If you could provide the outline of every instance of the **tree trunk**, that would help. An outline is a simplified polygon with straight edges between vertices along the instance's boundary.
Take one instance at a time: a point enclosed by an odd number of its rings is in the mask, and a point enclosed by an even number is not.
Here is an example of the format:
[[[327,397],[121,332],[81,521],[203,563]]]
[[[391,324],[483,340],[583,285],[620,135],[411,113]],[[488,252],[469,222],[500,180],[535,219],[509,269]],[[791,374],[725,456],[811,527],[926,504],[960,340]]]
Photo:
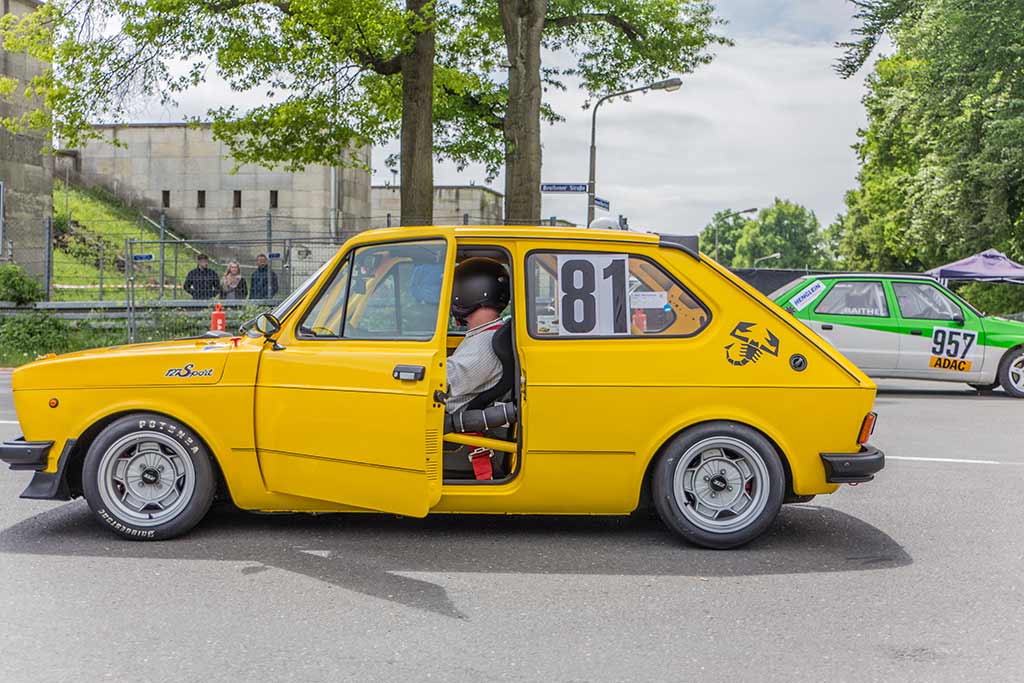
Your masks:
[[[402,112],[400,154],[401,176],[401,225],[429,225],[433,223],[433,139],[432,135],[433,73],[435,50],[435,36],[432,16],[426,16],[430,28],[416,35],[412,51],[402,56]],[[423,8],[428,5],[431,0],[406,0],[406,9],[423,17]]]
[[[505,216],[507,221],[514,223],[536,223],[540,221],[541,203],[540,185],[541,175],[540,109],[542,95],[541,78],[541,39],[549,0],[499,0],[499,9],[505,36],[509,63],[508,98],[503,133],[505,149]]]

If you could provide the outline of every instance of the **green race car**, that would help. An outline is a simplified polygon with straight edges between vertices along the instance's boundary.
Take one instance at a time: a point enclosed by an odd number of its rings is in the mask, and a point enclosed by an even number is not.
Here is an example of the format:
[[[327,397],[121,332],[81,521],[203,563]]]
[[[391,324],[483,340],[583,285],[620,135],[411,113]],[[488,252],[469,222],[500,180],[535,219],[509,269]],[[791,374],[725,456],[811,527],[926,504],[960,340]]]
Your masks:
[[[931,277],[920,275],[831,274],[804,276],[773,292],[769,297],[817,332],[870,376],[964,382],[979,390],[993,389],[1001,385],[1013,397],[1024,398],[1024,323],[983,314]]]

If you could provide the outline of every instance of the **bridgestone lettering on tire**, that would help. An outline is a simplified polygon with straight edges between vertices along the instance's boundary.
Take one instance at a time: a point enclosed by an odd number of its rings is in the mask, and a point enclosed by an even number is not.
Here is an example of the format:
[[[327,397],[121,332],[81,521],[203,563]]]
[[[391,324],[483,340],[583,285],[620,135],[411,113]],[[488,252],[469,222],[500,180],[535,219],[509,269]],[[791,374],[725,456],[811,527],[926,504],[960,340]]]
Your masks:
[[[211,455],[197,434],[181,422],[157,414],[139,413],[120,418],[104,429],[90,445],[83,464],[82,481],[84,495],[98,520],[105,526],[123,537],[135,540],[158,540],[172,538],[188,532],[205,516],[212,502],[216,487]]]
[[[714,549],[732,548],[753,540],[769,528],[780,510],[785,493],[785,474],[779,455],[769,441],[756,430],[732,422],[713,422],[686,430],[666,446],[655,467],[652,480],[655,505],[661,518],[668,527],[693,544]]]

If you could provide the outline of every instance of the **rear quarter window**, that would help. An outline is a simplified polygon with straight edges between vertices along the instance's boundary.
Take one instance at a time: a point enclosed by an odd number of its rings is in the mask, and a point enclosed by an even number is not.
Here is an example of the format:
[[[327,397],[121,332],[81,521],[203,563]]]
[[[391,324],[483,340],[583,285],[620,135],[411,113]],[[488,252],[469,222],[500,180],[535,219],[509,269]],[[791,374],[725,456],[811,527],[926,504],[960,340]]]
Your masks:
[[[651,259],[633,254],[598,252],[551,252],[531,252],[527,259],[528,317],[530,335],[539,338],[692,337],[705,328],[711,318],[709,309],[694,297],[686,287]]]

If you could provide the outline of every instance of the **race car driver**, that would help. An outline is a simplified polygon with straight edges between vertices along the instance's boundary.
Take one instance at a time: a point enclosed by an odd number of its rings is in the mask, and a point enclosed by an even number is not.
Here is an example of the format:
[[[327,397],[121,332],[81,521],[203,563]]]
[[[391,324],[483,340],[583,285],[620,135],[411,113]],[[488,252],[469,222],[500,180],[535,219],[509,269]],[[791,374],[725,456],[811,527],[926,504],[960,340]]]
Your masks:
[[[490,258],[474,257],[461,262],[456,268],[451,307],[451,311],[456,321],[469,327],[463,340],[448,360],[447,377],[449,388],[445,411],[452,414],[459,412],[479,394],[497,384],[502,374],[502,364],[492,348],[493,334],[504,325],[499,315],[510,301],[509,274],[502,265]]]

